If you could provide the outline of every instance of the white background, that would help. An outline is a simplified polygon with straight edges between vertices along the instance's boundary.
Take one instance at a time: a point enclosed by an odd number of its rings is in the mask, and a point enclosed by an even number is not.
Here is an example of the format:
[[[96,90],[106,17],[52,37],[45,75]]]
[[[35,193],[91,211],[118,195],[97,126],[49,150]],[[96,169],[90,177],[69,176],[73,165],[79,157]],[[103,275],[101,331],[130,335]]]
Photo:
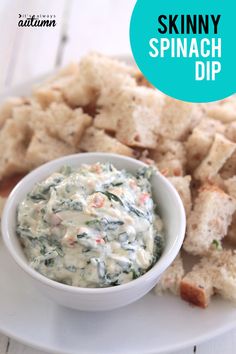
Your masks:
[[[71,61],[77,61],[81,56],[89,51],[93,50],[112,55],[130,54],[129,35],[129,22],[135,0],[0,0],[0,92],[13,86],[29,80],[54,69],[58,66],[62,66]],[[201,354],[232,354],[236,352],[236,331],[234,330],[222,336],[200,345],[179,351],[173,354],[189,354],[195,352]],[[17,27],[19,13],[36,14],[56,14],[57,27],[52,28],[21,28]],[[0,354],[40,354],[41,352],[25,346],[0,334]]]

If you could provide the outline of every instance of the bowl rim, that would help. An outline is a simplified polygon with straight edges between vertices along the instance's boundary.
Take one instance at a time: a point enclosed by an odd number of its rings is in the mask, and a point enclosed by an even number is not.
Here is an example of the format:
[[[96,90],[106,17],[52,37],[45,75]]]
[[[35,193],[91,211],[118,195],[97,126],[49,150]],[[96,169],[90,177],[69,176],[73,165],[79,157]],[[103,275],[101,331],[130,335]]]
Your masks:
[[[10,217],[14,211],[15,212],[14,202],[17,195],[21,194],[21,188],[25,186],[29,181],[32,182],[32,179],[35,179],[35,183],[39,182],[38,174],[49,167],[55,166],[55,172],[59,169],[59,165],[70,164],[71,159],[75,161],[81,158],[86,159],[86,157],[100,158],[98,157],[110,158],[112,163],[112,159],[116,159],[123,160],[136,165],[136,167],[147,167],[148,165],[139,160],[121,155],[109,153],[89,152],[91,153],[80,153],[68,155],[50,161],[38,167],[30,172],[20,181],[16,185],[9,195],[4,208],[1,221],[1,226],[3,241],[8,251],[15,262],[22,270],[34,279],[45,285],[55,289],[69,293],[88,294],[111,294],[116,292],[123,291],[133,288],[145,281],[151,280],[162,274],[173,261],[177,255],[180,249],[184,239],[186,227],[186,216],[184,207],[181,199],[177,191],[167,178],[162,175],[158,170],[154,173],[161,179],[163,183],[171,192],[179,207],[179,229],[176,233],[176,237],[164,257],[159,259],[155,265],[143,275],[124,284],[111,287],[99,288],[89,288],[72,286],[55,281],[38,272],[27,263],[27,259],[24,261],[13,246],[11,233],[8,226]],[[86,164],[86,162],[80,162],[80,164]]]

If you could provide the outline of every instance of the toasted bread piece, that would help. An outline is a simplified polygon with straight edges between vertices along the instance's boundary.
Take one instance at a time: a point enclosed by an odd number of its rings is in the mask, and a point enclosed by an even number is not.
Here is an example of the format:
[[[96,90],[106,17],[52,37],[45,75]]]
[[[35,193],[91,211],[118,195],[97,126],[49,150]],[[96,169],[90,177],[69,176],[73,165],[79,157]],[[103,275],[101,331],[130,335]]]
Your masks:
[[[157,136],[156,132],[159,125],[159,116],[163,102],[163,96],[156,91],[145,87],[140,87],[132,88],[128,87],[123,89],[121,93],[117,98],[116,108],[115,112],[118,117],[117,132],[116,136],[118,140],[127,145],[133,147],[151,148],[155,149],[157,145]]]
[[[170,177],[168,178],[169,180],[176,189],[180,196],[184,206],[187,217],[189,215],[192,208],[192,202],[190,186],[191,180],[191,176],[186,176],[184,177]]]
[[[47,128],[50,134],[62,140],[73,147],[77,147],[84,132],[92,123],[92,118],[88,115],[83,113],[82,109],[78,108],[79,109],[72,110],[64,104],[59,104],[53,103],[49,109],[50,119],[47,123]]]
[[[155,150],[151,150],[149,155],[151,159],[155,161],[160,171],[167,176],[181,176],[185,174],[186,158],[186,152],[183,144],[184,143],[168,139],[164,139],[162,136],[157,139],[157,146]]]
[[[84,78],[79,75],[77,76],[79,77],[71,78],[71,80],[62,89],[63,96],[65,101],[69,106],[73,108],[82,107],[86,106],[90,104],[96,104],[96,103],[98,96],[98,91],[86,82]]]
[[[225,250],[221,252],[215,252],[212,256],[213,260],[214,282],[214,286],[216,290],[216,293],[220,294],[224,298],[234,302],[236,302],[236,256],[235,251],[229,250]]]
[[[193,129],[197,126],[201,125],[204,121],[206,117],[205,118],[205,113],[203,108],[202,105],[203,104],[199,104],[195,103],[194,105],[193,103],[192,114],[191,118],[190,131],[188,132],[192,133]],[[189,135],[189,134],[187,134],[184,140],[185,142]]]
[[[232,197],[236,199],[236,176],[233,177],[228,179],[224,181],[224,183],[226,187],[228,194]]]
[[[119,117],[114,111],[114,105],[112,106],[108,106],[100,109],[98,114],[95,117],[94,122],[94,126],[97,128],[105,130],[111,132],[116,132],[117,130],[117,125]]]
[[[180,283],[184,275],[183,261],[180,254],[179,254],[174,261],[167,269],[163,274],[161,278],[154,289],[157,294],[161,294],[167,291],[169,291],[175,295],[179,295],[180,291]]]
[[[236,121],[234,121],[226,125],[225,132],[225,137],[230,140],[236,143]]]
[[[100,89],[99,88],[99,93],[97,101],[97,113],[94,120],[94,125],[98,128],[103,129],[110,132],[116,133],[118,128],[118,121],[121,117],[120,116],[120,100],[119,98],[122,93],[127,87],[131,87],[135,88],[137,86],[134,78],[129,75],[123,75],[119,75],[113,78],[113,83],[111,80],[110,84],[102,85]]]
[[[144,77],[143,73],[138,70],[137,70],[135,74],[135,78],[138,85],[139,86],[143,86],[151,88],[154,88],[152,84]]]
[[[236,214],[235,212],[232,218],[232,221],[228,229],[227,235],[226,236],[226,240],[229,241],[234,247],[236,244]],[[224,181],[225,186],[228,194],[232,197],[236,199],[236,176],[233,177],[228,179]]]
[[[58,70],[56,74],[50,77],[45,81],[39,85],[35,86],[32,93],[33,99],[40,104],[41,108],[45,109],[49,107],[51,103],[56,102],[60,103],[64,101],[63,89],[69,86],[71,82],[73,82],[75,77],[77,77],[79,71],[79,67],[77,63],[71,63],[63,68]]]
[[[85,75],[86,79],[88,80],[94,77],[96,82],[97,87],[100,86],[104,86],[105,83],[111,82],[113,78],[117,78],[119,75],[120,80],[127,76],[134,79],[132,81],[136,78],[137,70],[135,66],[126,64],[124,61],[120,60],[95,52],[91,52],[85,56],[80,60],[79,65],[79,73]]]
[[[13,175],[19,173],[23,173],[29,171],[29,165],[25,157],[26,149],[31,137],[31,133],[29,128],[26,123],[20,120],[10,119],[5,122],[4,126],[0,132],[0,180],[5,177]]]
[[[236,175],[236,150],[225,163],[219,172],[220,176],[224,179],[226,179],[226,180],[231,178],[235,176],[233,175]]]
[[[13,98],[9,98],[2,103],[0,107],[0,130],[6,121],[8,119],[12,117],[12,114],[13,110],[15,107],[23,105],[25,102],[26,101],[22,98],[12,97]]]
[[[236,107],[230,101],[223,104],[218,103],[214,105],[209,105],[206,110],[207,115],[210,117],[220,121],[224,123],[227,123],[232,122],[236,120]]]
[[[154,160],[155,162],[159,162],[165,160],[172,160],[174,159],[179,160],[184,163],[182,164],[185,165],[186,163],[186,152],[184,144],[181,142],[169,139],[164,139],[163,137],[159,137],[157,142],[157,146],[155,150],[150,150],[150,155],[149,153],[150,158]]]
[[[35,105],[34,107],[34,103],[30,104],[26,104],[18,106],[12,109],[12,118],[18,121],[22,121],[22,124],[27,124],[27,126],[29,122],[31,117],[32,110],[39,106]]]
[[[207,133],[208,134],[213,137],[214,137],[215,133],[219,133],[223,135],[225,131],[225,125],[219,121],[217,121],[208,117],[204,116],[199,123],[195,126],[194,131],[196,130]]]
[[[197,168],[194,173],[194,177],[199,180],[204,181],[209,181],[213,177],[217,175],[217,174],[228,159],[236,150],[236,144],[231,142],[222,135],[217,133],[215,136],[214,141],[207,156],[205,158]]]
[[[194,129],[194,131],[199,131],[203,133],[207,133],[209,136],[214,137],[215,133],[219,133],[223,135],[224,135],[225,131],[225,125],[219,121],[213,119],[207,118],[209,117],[204,116],[197,126]]]
[[[26,152],[26,158],[31,168],[36,167],[44,163],[60,157],[74,153],[76,149],[61,141],[55,138],[50,136],[46,131],[41,130],[37,130],[34,134]]]
[[[98,128],[107,130],[111,132],[116,132],[119,136],[118,122],[120,121],[119,125],[124,126],[126,119],[130,125],[135,118],[138,126],[140,119],[140,114],[143,114],[145,122],[149,125],[149,131],[152,125],[153,132],[157,128],[158,118],[163,102],[162,94],[157,92],[158,91],[145,87],[136,87],[124,86],[121,88],[114,88],[98,99],[98,105],[100,105],[99,112],[95,117],[94,124]]]
[[[196,305],[204,308],[207,307],[213,294],[217,293],[229,300],[236,301],[236,255],[234,251],[230,250],[215,250],[217,251],[212,251],[200,260],[193,268],[183,279],[180,286],[181,297],[185,300]]]
[[[47,126],[50,125],[51,115],[50,115],[48,110],[44,110],[38,105],[33,106],[35,107],[29,106],[29,111],[28,111],[26,116],[28,116],[28,125],[33,132],[37,132],[39,130],[47,130]]]
[[[48,108],[51,104],[56,102],[60,103],[63,102],[63,95],[61,91],[54,89],[49,85],[47,86],[41,87],[37,89],[34,90],[33,95],[33,96],[38,103],[39,103],[42,108],[43,109],[44,109]]]
[[[182,299],[199,307],[205,308],[209,305],[211,297],[214,293],[214,291],[211,273],[208,268],[204,267],[200,264],[193,267],[193,270],[185,275],[185,277],[181,280],[180,287],[180,294]]]
[[[37,130],[39,127],[43,126],[46,114],[44,110],[43,111],[39,103],[33,99],[30,98],[27,103],[13,108],[12,113],[12,117],[15,121],[22,122],[23,126],[28,126],[31,131]],[[37,116],[36,112],[40,112],[43,114],[38,116]]]
[[[183,164],[180,160],[176,159],[171,159],[169,160],[165,160],[159,161],[156,165],[159,171],[166,177],[175,177],[182,176],[185,174],[185,170]]]
[[[211,137],[207,134],[198,130],[194,130],[192,134],[189,137],[185,144],[187,155],[187,163],[188,169],[192,172],[201,162],[204,159],[208,152],[211,146],[213,139],[213,137]]]
[[[87,114],[84,114],[82,110],[79,108],[73,111],[71,119],[67,121],[64,127],[64,131],[59,131],[60,127],[58,125],[58,131],[57,129],[58,137],[60,138],[65,142],[72,146],[73,147],[78,147],[78,146],[83,135],[86,129],[90,126],[92,122],[92,118]]]
[[[190,132],[192,125],[193,118],[196,113],[195,108],[192,104],[174,99],[166,96],[163,108],[161,113],[160,120],[160,124],[159,133],[166,138],[177,140],[185,140]]]
[[[211,146],[214,139],[215,133],[219,132],[223,134],[225,130],[225,128],[221,122],[215,121],[211,119],[206,119],[204,118],[193,130],[192,134],[189,137],[185,144],[187,154],[188,168],[192,172],[201,162],[205,158],[209,151]]]
[[[155,166],[155,161],[150,158],[149,154],[149,150],[145,149],[147,150],[143,150],[139,152],[137,150],[135,151],[136,155],[137,158],[141,161],[147,164],[147,165],[151,165]]]
[[[102,130],[97,129],[93,127],[89,127],[85,132],[79,146],[81,150],[89,152],[106,152],[115,153],[132,157],[134,156],[134,151],[130,148],[126,146],[121,143],[116,139],[108,135]]]
[[[35,131],[40,130],[44,130],[51,136],[55,138],[59,139],[63,141],[67,144],[73,147],[77,147],[82,136],[86,128],[91,125],[92,121],[91,117],[83,112],[80,108],[73,110],[64,103],[58,103],[54,102],[45,111],[40,108],[32,109],[29,122],[31,129]]]
[[[227,191],[225,185],[224,179],[222,178],[220,174],[218,174],[213,177],[211,177],[210,184],[214,185],[218,187],[223,190],[223,191],[227,193]],[[201,183],[199,180],[198,182],[201,184]]]
[[[99,100],[98,106],[108,105],[106,103],[109,98],[111,91],[120,87],[125,86],[136,86],[136,82],[134,77],[136,72],[135,68],[119,61],[96,53],[91,53],[80,60],[79,66],[79,72],[77,76],[63,88],[63,93],[66,100],[72,107],[84,106],[96,102],[98,98]]]
[[[92,85],[86,82],[86,78],[81,71],[80,64],[75,64],[68,66],[64,70],[62,69],[57,75],[50,78],[40,89],[50,90],[53,91],[51,94],[56,96],[58,102],[61,102],[61,99],[66,103],[73,108],[76,108],[80,106],[85,106],[91,103],[95,103],[97,99],[97,90],[92,87]],[[35,94],[37,97],[37,92],[35,89]],[[42,97],[41,103],[44,104]]]
[[[226,241],[230,244],[229,245],[235,248],[236,244],[236,213],[234,213],[232,219],[232,221],[228,229],[227,236],[226,234],[225,241]]]
[[[227,233],[228,227],[232,220],[232,216],[236,209],[236,203],[234,199],[217,187],[212,185],[205,185],[200,189],[198,197],[195,201],[193,209],[191,212],[187,221],[187,232],[183,247],[189,253],[195,255],[203,255],[210,249],[211,245],[214,240],[221,241]]]
[[[215,292],[214,287],[214,280],[213,276],[212,263],[209,259],[210,253],[205,257],[201,258],[199,262],[193,266],[192,270],[185,275],[181,282],[180,287],[180,293],[182,299],[202,308],[206,308],[209,304],[212,296]]]

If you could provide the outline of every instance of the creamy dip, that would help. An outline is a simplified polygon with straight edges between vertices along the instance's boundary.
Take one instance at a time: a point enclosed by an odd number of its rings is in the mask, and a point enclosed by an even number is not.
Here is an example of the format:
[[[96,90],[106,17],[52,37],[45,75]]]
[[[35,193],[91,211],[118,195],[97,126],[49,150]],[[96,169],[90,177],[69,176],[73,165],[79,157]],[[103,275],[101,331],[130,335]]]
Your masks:
[[[77,169],[66,166],[58,172],[54,173],[42,182],[36,185],[18,207],[17,216],[17,233],[24,248],[24,252],[32,267],[50,279],[70,285],[81,287],[107,287],[126,283],[140,276],[149,270],[161,256],[164,242],[162,221],[155,211],[151,190],[150,178],[153,171],[152,168],[144,168],[138,171],[136,177],[124,170],[118,170],[109,163],[97,163],[93,165],[83,165]]]

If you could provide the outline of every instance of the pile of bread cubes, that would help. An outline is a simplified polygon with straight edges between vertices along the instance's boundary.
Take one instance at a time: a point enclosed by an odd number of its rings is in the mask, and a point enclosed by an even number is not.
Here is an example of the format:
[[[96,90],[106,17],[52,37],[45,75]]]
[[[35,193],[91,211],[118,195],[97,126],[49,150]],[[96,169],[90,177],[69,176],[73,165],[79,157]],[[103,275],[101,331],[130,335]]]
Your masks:
[[[174,262],[165,273],[156,287],[157,294],[168,291],[181,296],[185,300],[203,308],[207,307],[212,296],[217,293],[230,300],[236,300],[236,255],[234,249],[236,242],[236,100],[234,96],[219,102],[208,104],[192,104],[176,100],[162,94],[152,87],[135,67],[96,53],[91,53],[82,59],[79,64],[72,64],[61,70],[53,77],[33,89],[30,97],[9,98],[0,108],[0,181],[17,174],[23,174],[48,161],[62,156],[79,152],[110,152],[133,157],[154,165],[165,175],[178,191],[185,207],[187,218],[187,231],[182,250]]]

